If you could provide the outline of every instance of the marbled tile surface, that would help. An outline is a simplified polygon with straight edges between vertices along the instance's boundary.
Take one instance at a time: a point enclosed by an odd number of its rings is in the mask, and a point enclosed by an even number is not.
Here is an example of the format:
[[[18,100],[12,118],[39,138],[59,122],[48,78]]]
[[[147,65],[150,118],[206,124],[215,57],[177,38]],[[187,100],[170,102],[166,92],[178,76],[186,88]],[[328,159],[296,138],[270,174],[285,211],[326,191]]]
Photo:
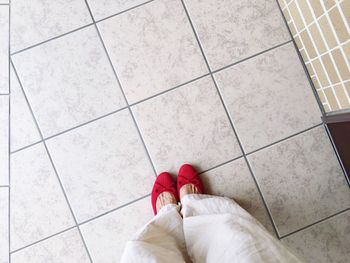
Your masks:
[[[25,0],[16,0],[11,2],[11,51],[14,52],[28,47],[68,32],[90,23],[92,23],[91,17],[84,1],[80,0],[57,0],[53,1],[49,0],[33,0],[29,1]]]
[[[119,262],[123,252],[124,248],[126,242],[131,239],[138,229],[139,229],[153,217],[153,212],[150,205],[151,201],[150,198],[145,198],[129,205],[116,211],[101,217],[82,225],[81,229],[84,239],[91,254],[91,256],[94,262],[104,263],[115,262]]]
[[[14,263],[58,263],[62,262],[77,263],[86,263],[91,262],[85,249],[80,235],[77,229],[73,229],[65,232],[43,241],[11,255],[11,262]]]
[[[258,1],[243,0],[239,1],[225,0],[184,0],[207,57],[210,65],[213,70],[225,66],[282,43],[290,39],[290,37],[279,10],[276,1],[272,0]]]
[[[205,170],[219,164],[239,156],[241,152],[237,141],[212,80],[209,76],[186,85],[175,90],[137,105],[132,108],[149,152],[158,172],[169,171],[175,174],[183,163],[187,162],[197,165],[201,170]]]
[[[86,2],[88,2],[95,20],[99,20],[107,17],[113,15],[117,14],[126,10],[132,8],[148,1],[149,0],[89,0]]]
[[[263,195],[271,212],[279,233],[282,236],[350,207],[350,191],[337,159],[334,153],[328,137],[323,127],[321,126],[282,142],[248,156],[248,158],[254,172]]]
[[[9,263],[9,232],[8,228],[9,224],[9,218],[8,214],[9,208],[9,188],[7,187],[0,187],[0,263]]]
[[[283,239],[282,240],[286,245],[296,252],[299,256],[304,258],[305,262],[316,263],[343,263],[348,262],[350,255],[349,245],[350,243],[350,212],[348,211],[301,231]]]
[[[9,138],[8,140],[9,134],[9,96],[7,95],[0,95],[0,173],[0,185],[8,185],[9,181]]]
[[[28,105],[26,101],[20,85],[18,81],[17,76],[11,66],[11,98],[10,102],[11,106],[11,144],[11,151],[14,151],[20,148],[27,146],[40,140],[40,135],[31,113]]]
[[[258,190],[244,158],[243,157],[239,159],[209,171],[201,174],[205,189],[208,194],[227,197],[233,199],[242,207],[257,219],[274,235],[275,235],[272,224]]]
[[[119,262],[126,242],[153,216],[149,194],[157,172],[168,171],[175,177],[182,163],[191,163],[198,168],[209,193],[231,197],[255,217],[275,236],[274,223],[280,236],[288,235],[285,242],[308,262],[342,262],[348,255],[340,241],[347,243],[348,221],[343,215],[333,216],[350,206],[350,192],[323,127],[309,129],[322,121],[304,72],[291,44],[277,4],[274,0],[259,1],[201,0],[31,0],[11,0],[11,57],[14,67],[10,73],[10,90],[0,91],[0,116],[0,223],[0,240],[6,233],[6,215],[1,212],[7,204],[6,194],[1,192],[10,182],[11,261],[15,263],[90,262],[89,254],[94,262]],[[0,5],[0,42],[8,43],[7,25],[2,14],[8,6]],[[0,45],[0,77],[8,78],[6,54]],[[242,156],[241,145],[248,155],[254,175]],[[0,241],[0,253],[5,253],[10,242]],[[214,73],[215,83],[209,73],[205,57]],[[8,156],[8,128],[12,153]],[[8,159],[12,161],[8,177]],[[99,21],[96,28],[92,20]],[[74,216],[80,225],[78,230]]]
[[[10,226],[11,240],[11,251],[15,250],[47,237],[74,225],[74,221],[53,168],[43,144],[39,144],[11,155],[11,222]]]
[[[126,105],[122,94],[97,34],[96,29],[92,26],[44,44],[22,53],[16,55],[12,57],[21,82],[29,100],[44,136],[47,137],[118,109]]]
[[[215,77],[236,128],[236,130],[246,152],[252,151],[282,139],[300,131],[321,123],[321,114],[302,66],[292,43],[291,43],[246,61],[215,74]]]
[[[3,6],[0,6],[0,94],[8,94],[9,92],[9,7],[5,5],[1,5]]]
[[[79,222],[86,220],[120,206],[135,199],[150,193],[155,175],[128,110],[124,110],[72,131],[49,140],[47,143],[58,172],[62,180],[66,193]]]
[[[207,68],[191,28],[180,1],[174,0],[158,0],[131,11],[98,23],[98,25],[115,68],[119,77],[127,98],[130,103],[138,101],[166,90],[207,73]]]

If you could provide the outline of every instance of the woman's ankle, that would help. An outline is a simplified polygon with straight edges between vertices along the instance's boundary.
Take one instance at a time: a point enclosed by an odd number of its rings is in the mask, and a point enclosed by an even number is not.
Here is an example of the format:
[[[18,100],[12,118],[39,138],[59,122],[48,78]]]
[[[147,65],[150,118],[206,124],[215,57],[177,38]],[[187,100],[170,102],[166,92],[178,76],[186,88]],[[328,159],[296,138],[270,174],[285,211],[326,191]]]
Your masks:
[[[192,184],[187,184],[182,186],[179,192],[180,196],[180,200],[182,200],[186,195],[191,194],[200,194],[200,193],[197,188],[198,187],[196,187]]]
[[[177,201],[175,197],[172,193],[168,192],[162,192],[158,197],[156,202],[156,206],[157,212],[163,207],[169,204],[177,204]]]

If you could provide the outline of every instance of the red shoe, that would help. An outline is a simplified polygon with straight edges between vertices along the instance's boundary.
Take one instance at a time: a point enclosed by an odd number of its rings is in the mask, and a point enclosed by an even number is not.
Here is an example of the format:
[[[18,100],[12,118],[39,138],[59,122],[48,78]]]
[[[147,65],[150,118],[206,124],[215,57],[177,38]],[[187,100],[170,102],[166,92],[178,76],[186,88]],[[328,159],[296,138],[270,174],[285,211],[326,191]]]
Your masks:
[[[178,196],[180,196],[180,191],[181,187],[187,184],[193,184],[197,189],[200,194],[204,194],[205,193],[203,184],[201,179],[194,167],[188,164],[183,164],[185,165],[182,165],[179,171],[177,179],[177,184]]]
[[[155,215],[157,214],[156,203],[158,197],[161,193],[166,192],[173,194],[178,203],[179,200],[178,197],[175,183],[173,179],[169,173],[165,172],[163,172],[157,176],[156,180],[153,187],[151,197],[153,210]]]

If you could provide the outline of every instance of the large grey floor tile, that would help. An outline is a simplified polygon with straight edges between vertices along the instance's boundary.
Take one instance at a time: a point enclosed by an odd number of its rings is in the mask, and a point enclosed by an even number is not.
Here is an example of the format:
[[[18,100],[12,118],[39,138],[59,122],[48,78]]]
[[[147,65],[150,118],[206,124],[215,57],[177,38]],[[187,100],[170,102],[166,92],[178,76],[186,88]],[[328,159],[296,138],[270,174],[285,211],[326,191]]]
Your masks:
[[[11,51],[14,52],[36,44],[78,28],[87,24],[92,23],[91,17],[89,13],[86,5],[83,0],[57,0],[53,1],[49,0],[33,0],[29,1],[25,0],[16,0],[11,2]]]
[[[11,68],[11,120],[11,141],[10,139],[11,147],[11,151],[14,151],[18,149],[26,146],[36,142],[40,140],[40,135],[33,118],[28,105],[26,101],[20,85],[12,67]]]
[[[123,252],[126,242],[132,239],[136,232],[153,217],[150,198],[145,198],[128,206],[82,225],[80,227],[93,261],[101,263],[119,262]]]
[[[89,258],[80,236],[78,230],[74,228],[74,229],[68,231],[50,238],[34,245],[26,248],[15,253],[11,255],[11,263],[59,263],[63,262],[76,263],[86,263],[90,262]]]
[[[289,44],[231,67],[216,74],[215,77],[231,116],[246,153],[282,139],[293,134],[321,123],[321,113],[313,94],[305,73],[294,48],[293,44]]]
[[[9,261],[9,220],[8,222],[9,217],[8,212],[9,214],[9,188],[7,187],[0,187],[0,263],[8,263]]]
[[[263,195],[271,212],[278,229],[280,235],[284,235],[299,229],[338,212],[342,210],[350,207],[350,191],[341,169],[324,128],[321,126],[291,138],[285,141],[262,150],[248,156],[250,162]]]
[[[107,58],[106,54],[96,32],[95,28],[92,26],[39,46],[22,53],[16,54],[13,58],[16,69],[26,94],[45,137],[52,135],[100,116],[112,112],[126,105],[122,94]]]
[[[10,231],[11,235],[11,251],[15,250],[56,233],[74,225],[72,216],[54,171],[44,147],[41,143],[29,148],[11,155],[11,227]]]
[[[9,7],[5,5],[1,5],[3,6],[0,6],[0,94],[8,94],[9,92]]]
[[[275,234],[272,224],[260,195],[244,158],[239,159],[222,166],[201,174],[205,189],[208,194],[227,197],[233,199],[242,207],[263,224],[271,233]]]
[[[98,23],[98,25],[114,66],[118,74],[128,101],[132,103],[163,91],[205,74],[207,71],[203,58],[180,1],[174,0],[158,0],[120,15]]]
[[[241,152],[235,136],[211,78],[207,77],[186,85],[162,95],[137,105],[132,108],[149,152],[158,172],[166,171],[177,172],[178,168],[185,162],[194,164],[198,166],[200,170],[205,170],[219,164],[239,156]]]
[[[345,263],[349,261],[350,255],[349,244],[350,246],[350,212],[348,211],[318,224],[289,236],[284,239],[282,239],[284,243],[296,252],[299,256],[304,258],[305,262],[314,263]]]
[[[79,222],[83,221],[108,211],[149,193],[155,176],[133,121],[128,110],[114,114],[82,127],[49,140],[47,143],[58,172],[61,178],[71,204]]]
[[[7,95],[0,95],[0,185],[8,185],[9,181],[8,176],[9,178],[9,96]]]
[[[290,38],[286,27],[284,23],[276,2],[275,0],[257,1],[243,0],[239,1],[225,0],[213,0],[209,1],[197,0],[185,0],[189,13],[208,59],[210,65],[213,70],[227,65],[257,53],[288,40]]]
[[[99,20],[105,18],[109,16],[114,15],[141,4],[146,2],[149,0],[95,0],[88,0],[89,5],[94,16],[95,20]]]

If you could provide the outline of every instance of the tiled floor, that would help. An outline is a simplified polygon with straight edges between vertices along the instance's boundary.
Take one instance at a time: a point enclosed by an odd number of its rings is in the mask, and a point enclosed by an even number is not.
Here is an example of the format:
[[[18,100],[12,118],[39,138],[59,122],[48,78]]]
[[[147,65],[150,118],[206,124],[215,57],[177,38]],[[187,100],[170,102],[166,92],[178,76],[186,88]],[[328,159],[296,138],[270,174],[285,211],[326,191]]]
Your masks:
[[[174,174],[184,161],[198,166],[209,193],[233,198],[258,219],[272,233],[309,262],[348,262],[350,240],[350,191],[320,118],[321,114],[276,2],[272,0],[261,1],[175,0],[132,1],[62,0],[16,0],[11,2],[11,67],[0,66],[0,263],[9,262],[8,252],[10,248],[12,263],[29,262],[118,262],[125,243],[135,231],[152,217],[149,195],[156,174],[167,169]],[[8,36],[8,19],[0,16],[0,36]],[[0,62],[6,61],[8,53],[2,50],[9,42],[0,37]],[[9,4],[0,4],[0,14],[8,12]]]

